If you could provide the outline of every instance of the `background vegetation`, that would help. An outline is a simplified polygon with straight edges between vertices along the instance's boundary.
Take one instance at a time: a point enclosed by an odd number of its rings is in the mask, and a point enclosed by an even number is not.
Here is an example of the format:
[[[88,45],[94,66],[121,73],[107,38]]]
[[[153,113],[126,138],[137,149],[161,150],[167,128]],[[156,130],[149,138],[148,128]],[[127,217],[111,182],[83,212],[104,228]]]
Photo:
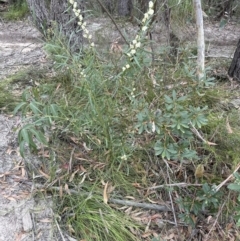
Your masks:
[[[154,61],[151,52],[152,41],[146,38],[153,16],[149,15],[146,21],[141,23],[137,37],[131,41],[131,45],[118,51],[109,54],[108,62],[93,45],[84,47],[80,52],[71,53],[70,48],[58,31],[54,30],[46,38],[45,49],[55,61],[57,75],[51,79],[43,78],[24,91],[21,102],[15,109],[15,113],[21,114],[24,124],[18,133],[20,152],[24,156],[27,145],[31,151],[38,155],[42,161],[40,173],[44,173],[42,180],[43,186],[49,186],[48,190],[53,192],[56,200],[56,211],[62,218],[62,227],[79,240],[162,240],[177,237],[181,240],[194,240],[195,234],[201,233],[202,237],[228,240],[232,234],[239,235],[237,229],[228,229],[229,225],[236,227],[238,216],[233,220],[234,213],[239,214],[239,206],[237,194],[239,190],[239,176],[230,187],[231,191],[224,186],[226,178],[237,170],[239,162],[239,111],[229,102],[239,96],[238,90],[232,89],[224,76],[218,81],[213,74],[218,64],[227,68],[231,61],[219,62],[209,61],[206,76],[202,81],[197,81],[195,60],[196,50],[180,43],[155,50]],[[240,7],[238,1],[203,1],[204,9],[210,20],[216,20],[224,26],[228,20],[237,16]],[[158,12],[161,18],[167,9],[171,9],[171,26],[186,25],[195,20],[191,1],[178,1],[170,0],[165,8],[160,6]],[[140,210],[133,205],[121,207],[115,204],[116,199],[125,202],[132,200],[136,204],[148,203],[152,209]],[[143,14],[140,7],[145,7],[145,12],[150,11],[138,1],[132,10],[139,23]],[[90,14],[100,15],[98,1],[89,1]],[[165,212],[159,212],[154,204],[165,207]],[[117,14],[117,2],[110,13]],[[232,3],[225,7],[225,2]]]

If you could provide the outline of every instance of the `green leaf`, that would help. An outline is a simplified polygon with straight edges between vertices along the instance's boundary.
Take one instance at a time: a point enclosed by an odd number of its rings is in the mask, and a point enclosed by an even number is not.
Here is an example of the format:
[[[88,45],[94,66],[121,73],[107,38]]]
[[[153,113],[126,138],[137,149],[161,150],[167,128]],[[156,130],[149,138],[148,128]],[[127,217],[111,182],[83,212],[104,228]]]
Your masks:
[[[22,109],[27,106],[27,102],[23,102],[19,104],[15,107],[15,108],[13,112],[14,116],[18,111],[18,110]]]
[[[174,89],[172,93],[173,99],[175,101],[177,99],[176,92]]]
[[[187,96],[182,96],[178,98],[178,100],[179,102],[184,101],[187,99]]]
[[[155,152],[155,154],[156,156],[161,155],[164,150],[164,146],[163,148],[162,143],[159,142],[161,141],[157,141],[154,148]]]
[[[42,132],[38,131],[34,129],[30,129],[29,131],[31,131],[31,132],[36,138],[39,142],[45,145],[49,144],[47,142],[47,141]]]
[[[40,109],[37,107],[36,102],[31,102],[29,105],[30,109],[32,110],[34,114],[37,114],[42,113]]]
[[[20,130],[19,135],[21,138],[21,140],[23,140],[29,145],[30,144],[30,140],[28,130],[24,128]]]
[[[23,158],[24,156],[24,147],[25,141],[21,141],[19,145],[20,154]]]
[[[232,183],[228,185],[228,188],[231,190],[240,192],[240,185],[235,183]]]
[[[58,106],[55,104],[51,104],[53,105],[50,105],[51,112],[53,115],[53,116],[57,117],[58,115]]]
[[[173,107],[173,105],[169,104],[164,105],[166,106],[167,111],[170,111]]]
[[[140,69],[142,69],[140,65],[136,56],[133,56],[133,58],[136,63]]]
[[[226,24],[227,23],[227,19],[223,18],[222,18],[219,25],[219,28],[223,28]]]
[[[172,104],[173,102],[173,101],[169,96],[165,95],[164,98],[165,98],[165,102],[169,103],[167,104]]]
[[[206,183],[205,183],[202,188],[204,192],[204,193],[208,193],[211,189],[209,185]]]

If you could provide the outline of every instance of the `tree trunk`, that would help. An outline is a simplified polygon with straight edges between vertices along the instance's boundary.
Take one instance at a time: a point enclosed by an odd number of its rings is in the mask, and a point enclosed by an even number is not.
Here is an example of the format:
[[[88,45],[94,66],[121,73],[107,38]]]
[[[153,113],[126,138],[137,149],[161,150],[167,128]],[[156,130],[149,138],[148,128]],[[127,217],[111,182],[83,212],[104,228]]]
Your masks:
[[[228,71],[228,75],[234,79],[238,81],[240,81],[240,39],[239,39],[236,50],[235,51],[234,56]]]
[[[133,6],[132,0],[119,0],[118,3],[118,14],[121,16],[130,16],[132,12]]]
[[[42,32],[46,31],[48,28],[53,27],[57,24],[58,28],[66,39],[70,46],[72,51],[76,51],[76,50],[80,49],[83,41],[82,32],[77,24],[78,20],[75,16],[70,5],[67,0],[27,0],[28,5],[31,12],[35,24],[38,29]],[[78,9],[83,10],[83,6],[79,0],[75,0],[78,4]]]
[[[196,17],[197,36],[197,46],[198,50],[197,63],[197,72],[198,80],[202,80],[204,78],[205,74],[205,45],[204,36],[203,19],[201,3],[201,0],[194,0],[194,6]]]

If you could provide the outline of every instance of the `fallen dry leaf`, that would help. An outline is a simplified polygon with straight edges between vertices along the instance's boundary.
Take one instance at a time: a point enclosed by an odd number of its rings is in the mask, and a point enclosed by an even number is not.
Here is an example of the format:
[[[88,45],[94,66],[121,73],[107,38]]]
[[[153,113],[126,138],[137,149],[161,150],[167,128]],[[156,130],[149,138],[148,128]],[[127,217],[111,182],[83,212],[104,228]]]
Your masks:
[[[103,200],[106,205],[108,202],[107,187],[108,189],[108,181],[104,186],[103,196]]]
[[[195,172],[195,177],[198,178],[202,178],[204,173],[204,166],[201,164],[199,164],[196,169]]]
[[[226,128],[228,133],[231,134],[233,133],[232,129],[229,123],[228,116],[226,119]]]
[[[72,173],[70,178],[69,181],[70,182],[72,182],[76,174],[79,170],[78,168],[77,170]]]
[[[45,219],[41,219],[40,222],[45,223],[51,223],[52,221],[52,219],[46,218]]]
[[[62,185],[60,185],[59,190],[59,195],[62,200],[63,194],[63,189]]]
[[[50,176],[45,173],[39,169],[40,170],[38,170],[40,174],[44,176],[45,178],[50,179]]]
[[[67,185],[66,183],[64,188],[66,192],[70,195],[71,195],[71,193],[68,187],[68,183]]]

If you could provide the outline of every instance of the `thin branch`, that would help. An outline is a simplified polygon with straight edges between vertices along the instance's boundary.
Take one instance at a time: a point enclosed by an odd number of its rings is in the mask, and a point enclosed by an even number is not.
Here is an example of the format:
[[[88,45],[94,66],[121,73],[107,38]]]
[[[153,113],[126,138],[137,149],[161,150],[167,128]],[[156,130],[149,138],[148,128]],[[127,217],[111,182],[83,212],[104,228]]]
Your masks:
[[[175,226],[178,227],[178,225],[177,221],[176,214],[174,206],[172,197],[170,189],[168,192],[170,199],[171,203],[172,211],[174,218]],[[171,178],[169,174],[169,170],[170,170],[172,171],[167,162],[166,160],[165,163],[167,163],[167,174],[169,181],[170,182],[171,182]],[[179,234],[179,230],[177,230],[178,232]]]
[[[111,15],[107,9],[102,3],[100,0],[97,0],[97,1],[101,6],[107,14],[117,29],[119,33],[127,45],[129,45],[128,41],[126,39],[119,28],[116,22]]]
[[[71,170],[72,172],[72,162],[73,156],[75,149],[75,147],[74,147],[71,152],[69,163],[68,168],[68,174],[69,174]]]
[[[180,183],[174,183],[172,184],[166,184],[155,186],[154,186],[147,188],[149,190],[162,188],[173,187],[184,187],[195,186],[200,187],[204,185],[200,184],[196,184]]]
[[[193,125],[190,121],[191,128],[192,126],[191,130],[197,137],[205,143],[209,145],[218,145],[216,143],[210,142],[204,139],[198,131]]]
[[[230,180],[234,177],[234,173],[235,173],[239,170],[240,166],[240,162],[232,174],[226,178],[223,182],[218,185],[215,191],[217,191],[215,192],[219,191],[219,189],[223,186]]]
[[[52,214],[52,215],[54,218],[54,220],[58,229],[58,230],[63,241],[67,241],[66,240],[64,237],[62,232],[56,219],[54,216],[53,210],[51,208]]]
[[[109,201],[110,203],[123,205],[130,206],[138,207],[146,209],[151,209],[165,212],[166,211],[172,211],[171,209],[164,205],[151,204],[147,203],[142,203],[126,200],[114,199],[110,198]]]
[[[222,210],[227,201],[226,199],[223,204],[222,203],[221,207],[218,212],[215,220],[212,226],[207,235],[205,240],[208,240],[208,238],[210,234],[215,227],[217,223],[218,219],[220,215],[221,213],[222,215]]]

